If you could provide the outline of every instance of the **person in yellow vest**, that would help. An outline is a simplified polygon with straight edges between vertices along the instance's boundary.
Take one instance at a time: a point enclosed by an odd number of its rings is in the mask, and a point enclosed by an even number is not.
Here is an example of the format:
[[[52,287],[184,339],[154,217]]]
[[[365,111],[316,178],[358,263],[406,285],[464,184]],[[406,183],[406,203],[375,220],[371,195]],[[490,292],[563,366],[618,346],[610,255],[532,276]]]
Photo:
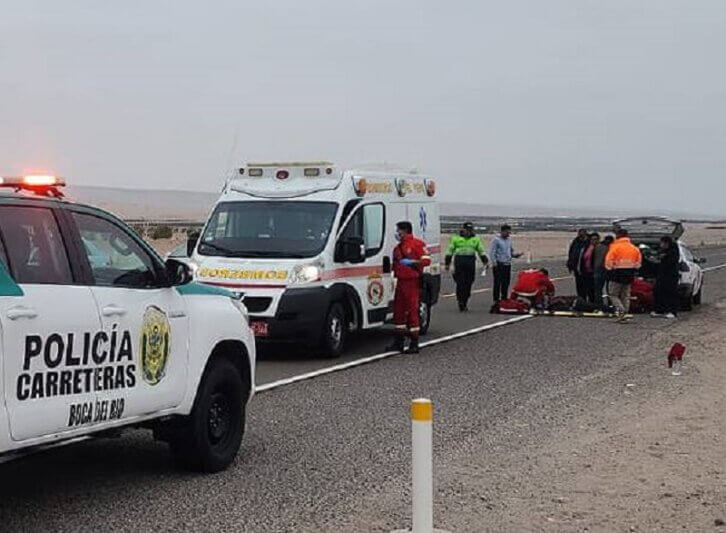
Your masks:
[[[458,235],[452,236],[445,260],[445,269],[449,271],[453,259],[454,267],[454,278],[456,285],[456,294],[460,312],[468,311],[468,302],[470,298],[472,286],[476,277],[476,256],[480,258],[485,268],[487,268],[489,261],[484,251],[485,250],[480,238],[474,233],[474,225],[470,222],[466,222]]]

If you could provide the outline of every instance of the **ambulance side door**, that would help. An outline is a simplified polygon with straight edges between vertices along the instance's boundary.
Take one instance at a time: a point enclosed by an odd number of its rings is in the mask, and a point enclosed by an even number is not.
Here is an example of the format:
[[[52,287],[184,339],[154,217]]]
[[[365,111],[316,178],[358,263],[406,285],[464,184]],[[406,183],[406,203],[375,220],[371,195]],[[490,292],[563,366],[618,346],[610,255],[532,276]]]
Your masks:
[[[165,280],[163,263],[148,247],[121,222],[103,212],[73,209],[70,216],[77,230],[79,246],[85,253],[92,283],[91,290],[96,302],[103,330],[109,340],[106,366],[98,388],[97,396],[100,423],[116,424],[120,421],[151,414],[178,406],[184,397],[188,370],[189,322],[185,300],[174,287],[169,287]]]
[[[390,280],[391,275],[390,259],[385,253],[385,245],[386,209],[383,203],[378,202],[359,205],[348,220],[338,239],[338,246],[336,250],[336,262],[346,264],[345,268],[339,270],[344,272],[349,283],[354,286],[359,296],[363,310],[363,325],[368,327],[380,324],[385,321],[391,289]],[[360,256],[355,259],[340,257],[340,243],[361,242]]]
[[[0,237],[7,261],[0,272],[3,294],[0,298],[0,324],[2,328],[2,359],[6,408],[7,408],[12,441],[22,441],[66,433],[92,423],[92,411],[95,398],[92,360],[84,355],[85,338],[92,338],[100,329],[100,320],[90,289],[82,284],[77,266],[69,260],[73,255],[69,246],[67,231],[63,232],[61,210],[37,204],[0,205]]]

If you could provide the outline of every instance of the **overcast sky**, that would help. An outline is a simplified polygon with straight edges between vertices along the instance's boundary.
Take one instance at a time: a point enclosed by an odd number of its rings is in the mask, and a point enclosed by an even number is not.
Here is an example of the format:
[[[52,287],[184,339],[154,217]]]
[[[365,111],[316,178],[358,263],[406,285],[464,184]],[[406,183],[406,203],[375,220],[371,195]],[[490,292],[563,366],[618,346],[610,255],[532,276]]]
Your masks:
[[[181,0],[116,2],[7,0],[0,15],[0,175],[35,168],[57,171],[77,184],[217,190],[227,169],[245,159],[326,159],[349,162],[396,162],[434,173],[446,200],[561,206],[653,207],[726,214],[726,67],[726,3],[722,0],[569,0],[491,1],[303,0],[191,2]]]

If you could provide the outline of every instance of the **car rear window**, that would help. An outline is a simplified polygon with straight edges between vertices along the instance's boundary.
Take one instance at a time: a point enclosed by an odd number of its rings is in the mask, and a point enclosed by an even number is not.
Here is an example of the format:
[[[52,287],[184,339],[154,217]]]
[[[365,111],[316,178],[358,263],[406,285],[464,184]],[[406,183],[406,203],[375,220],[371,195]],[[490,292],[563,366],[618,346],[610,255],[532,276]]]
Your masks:
[[[5,260],[16,283],[37,284],[72,284],[72,276],[68,258],[58,225],[52,210],[45,208],[18,206],[0,206],[0,230],[7,254]]]

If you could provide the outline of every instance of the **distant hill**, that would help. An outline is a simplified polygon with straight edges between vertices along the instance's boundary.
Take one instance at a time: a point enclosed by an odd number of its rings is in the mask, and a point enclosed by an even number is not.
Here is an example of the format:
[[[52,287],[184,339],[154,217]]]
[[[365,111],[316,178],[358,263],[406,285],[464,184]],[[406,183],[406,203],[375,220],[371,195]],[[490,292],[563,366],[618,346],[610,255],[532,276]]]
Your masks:
[[[202,220],[206,218],[219,195],[215,193],[207,192],[168,190],[149,190],[82,186],[67,187],[66,195],[73,200],[101,207],[127,219],[132,218]]]
[[[205,191],[153,190],[114,188],[87,186],[73,186],[67,188],[67,195],[77,201],[99,206],[125,218],[176,219],[193,220],[204,220],[218,197],[218,193]],[[442,202],[441,207],[442,215],[457,216],[517,218],[526,217],[560,217],[567,218],[590,217],[612,217],[653,214],[692,219],[712,219],[699,214],[649,209],[636,213],[631,210],[620,210],[600,207],[580,208],[570,208],[537,206],[491,205],[457,202]]]

